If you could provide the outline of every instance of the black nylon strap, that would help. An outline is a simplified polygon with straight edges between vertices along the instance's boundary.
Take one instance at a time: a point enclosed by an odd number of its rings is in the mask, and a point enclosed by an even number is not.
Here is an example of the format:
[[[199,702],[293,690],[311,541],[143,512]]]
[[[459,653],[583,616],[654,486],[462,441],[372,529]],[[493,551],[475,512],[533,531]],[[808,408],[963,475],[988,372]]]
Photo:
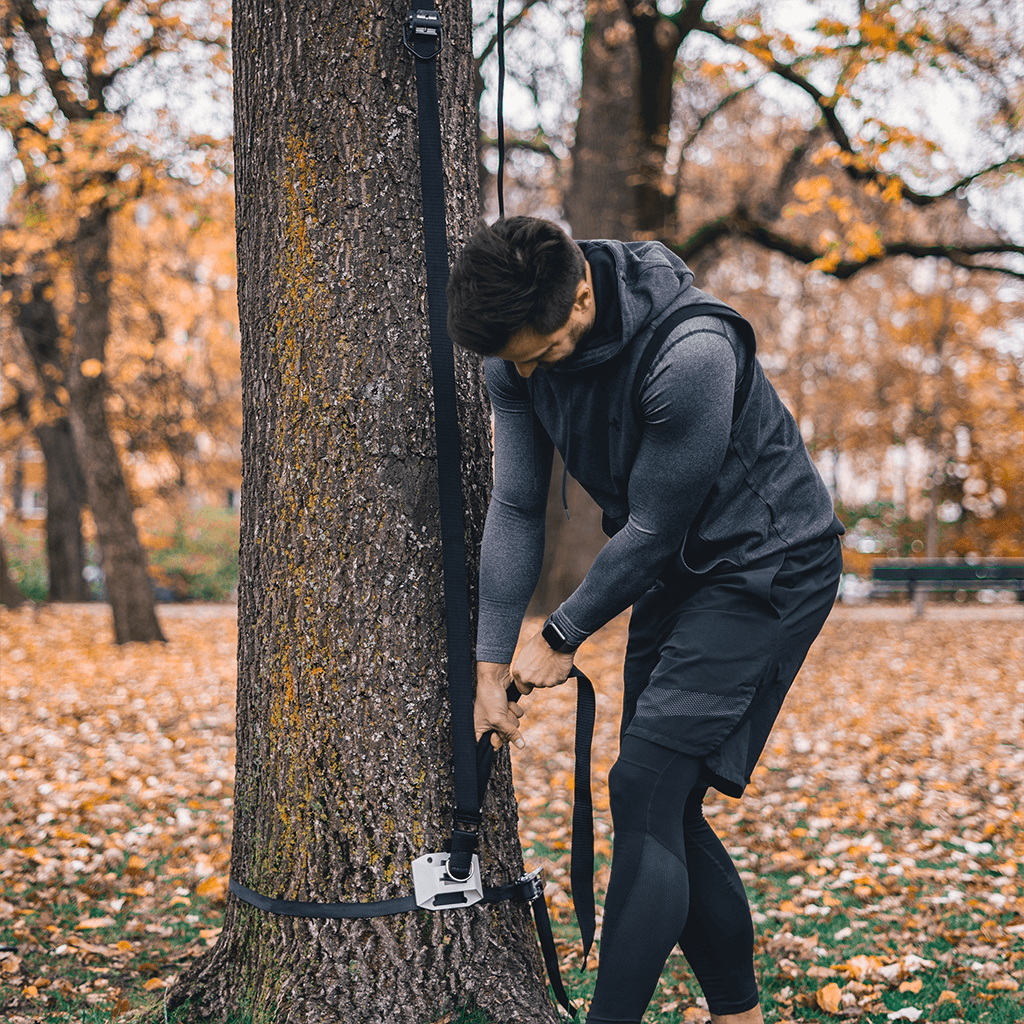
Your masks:
[[[447,331],[447,304],[448,258],[440,120],[437,84],[437,46],[431,39],[410,41],[415,53],[422,199],[432,368],[447,641],[449,696],[452,722],[456,830],[472,837],[480,821],[480,799],[476,782],[476,761],[474,745],[472,668],[462,488],[460,431],[458,426],[453,347]],[[448,867],[453,878],[469,878],[474,842],[461,838],[454,842]]]
[[[413,896],[363,903],[323,903],[283,900],[266,897],[242,885],[232,878],[229,882],[229,891],[243,901],[261,910],[283,916],[323,919],[358,919],[392,915],[416,910],[418,906]],[[545,900],[539,884],[534,880],[521,879],[503,886],[484,889],[482,903],[492,904],[508,900],[531,903],[546,970],[556,999],[574,1019],[578,1013],[570,1001],[561,979],[556,950]]]
[[[328,919],[357,919],[396,915],[416,910],[418,905],[414,896],[401,897],[378,901],[328,903],[296,901],[266,897],[242,885],[232,878],[229,882],[229,891],[243,901],[262,910],[282,916]],[[523,885],[518,881],[499,887],[484,888],[482,903],[491,904],[506,901],[527,902]],[[458,905],[458,900],[452,900],[452,906]],[[537,902],[544,903],[541,897]]]
[[[413,896],[363,903],[321,903],[285,900],[268,898],[240,884],[232,878],[229,882],[229,891],[243,901],[261,910],[283,916],[323,919],[357,919],[392,915],[416,910],[418,906]],[[531,880],[522,879],[504,886],[484,889],[482,904],[492,904],[509,900],[531,904],[548,978],[557,1001],[575,1018],[578,1013],[570,1001],[561,979],[556,950],[545,900],[538,884]]]
[[[585,968],[594,937],[596,925],[594,890],[594,833],[591,785],[591,752],[596,712],[596,702],[592,683],[584,673],[574,670],[578,688],[577,712],[575,730],[575,766],[570,869],[571,893],[583,943],[583,967]]]
[[[242,885],[233,878],[229,879],[229,891],[243,901],[264,911],[279,915],[325,919],[350,919],[393,915],[417,909],[415,897],[411,896],[364,903],[328,903],[293,901],[266,897]]]
[[[562,982],[557,957],[557,952],[545,900],[543,896],[531,902],[533,913],[547,973],[556,1000],[575,1018],[578,1011],[571,1003]]]
[[[570,872],[570,881],[573,903],[583,942],[585,967],[596,929],[596,915],[593,886],[594,866],[594,835],[591,781],[591,750],[596,711],[596,699],[592,681],[574,664],[569,677],[577,679],[577,707],[575,733],[575,757]],[[478,786],[482,797],[488,783],[494,752],[489,731],[477,743]],[[509,701],[518,701],[521,695],[513,683],[506,689]]]
[[[503,106],[504,100],[505,66],[504,34],[505,30],[504,17],[504,0],[497,0],[497,30],[498,80],[496,113],[497,127],[498,161],[497,179],[496,181],[499,218],[504,218],[504,192],[505,136]]]

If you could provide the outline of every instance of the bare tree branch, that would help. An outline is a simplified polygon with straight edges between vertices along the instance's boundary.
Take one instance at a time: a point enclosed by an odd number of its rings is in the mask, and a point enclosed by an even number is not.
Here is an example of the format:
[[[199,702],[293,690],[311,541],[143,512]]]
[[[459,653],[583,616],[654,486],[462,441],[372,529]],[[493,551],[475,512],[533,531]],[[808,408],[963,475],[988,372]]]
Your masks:
[[[105,56],[104,41],[107,33],[116,23],[128,5],[129,0],[107,0],[93,20],[92,32],[86,43],[86,86],[90,99],[96,103],[99,110],[106,110],[104,91],[113,81],[119,69],[99,71],[97,57],[101,58]]]
[[[129,0],[107,0],[94,18],[93,29],[90,39],[98,48],[102,47],[106,34],[116,23],[129,4]]]
[[[772,72],[805,92],[817,105],[831,133],[842,150],[855,155],[855,151],[848,135],[834,108],[834,101],[797,72],[794,67],[783,63],[773,56],[766,44],[759,45],[754,41],[745,40],[736,33],[713,23],[702,20],[699,26],[700,30],[726,43],[737,47],[752,55]]]
[[[883,189],[893,180],[899,180],[901,196],[916,206],[925,207],[951,197],[958,191],[989,172],[1009,166],[1024,165],[1024,156],[1011,157],[962,178],[941,193],[933,194],[919,192],[911,187],[899,176],[870,165],[863,154],[855,148],[835,109],[835,98],[826,95],[811,83],[790,64],[783,63],[773,56],[764,42],[745,40],[734,32],[702,19],[699,25],[700,30],[726,43],[737,47],[752,55],[771,72],[805,92],[816,104],[829,131],[840,150],[853,159],[843,164],[848,177],[860,181],[874,181]]]
[[[946,191],[935,197],[936,199],[951,198],[961,189],[969,185],[979,178],[991,172],[998,171],[1008,167],[1019,166],[1024,166],[1024,156],[1014,156],[998,162],[964,177],[949,187]]]
[[[681,42],[692,31],[700,29],[703,22],[703,12],[709,0],[686,0],[677,13],[667,18],[675,25],[679,33]],[[631,7],[636,5],[631,3]]]
[[[527,137],[506,132],[505,145],[506,153],[515,150],[519,150],[536,153],[558,160],[559,158],[545,138],[543,132],[538,130],[534,135]],[[492,147],[497,146],[498,140],[496,136],[481,133],[480,141],[483,145]]]
[[[507,32],[518,26],[533,6],[542,0],[526,0],[523,7],[511,18],[505,22],[505,31]],[[479,57],[474,60],[475,67],[479,69],[497,46],[498,37],[496,32],[483,49]]]
[[[821,259],[827,254],[812,246],[788,237],[753,218],[742,207],[703,226],[689,238],[677,244],[668,244],[683,260],[691,259],[723,238],[730,237],[746,238],[769,250],[778,252],[808,266]],[[945,245],[940,243],[926,244],[896,241],[888,243],[881,254],[861,260],[844,260],[824,272],[841,280],[849,279],[862,270],[899,255],[908,255],[916,258],[941,257],[969,270],[991,272],[1024,280],[1024,273],[1008,267],[974,262],[973,257],[989,254],[1024,254],[1024,246],[1008,243],[997,245]]]
[[[79,102],[70,83],[62,71],[54,50],[47,20],[30,0],[15,0],[13,7],[16,16],[31,39],[42,67],[44,78],[62,114],[69,120],[87,119],[90,115],[89,110]]]
[[[694,142],[713,117],[722,111],[734,101],[744,95],[756,86],[755,82],[734,91],[726,95],[712,108],[699,118],[697,126],[682,144],[680,152],[684,153]]]

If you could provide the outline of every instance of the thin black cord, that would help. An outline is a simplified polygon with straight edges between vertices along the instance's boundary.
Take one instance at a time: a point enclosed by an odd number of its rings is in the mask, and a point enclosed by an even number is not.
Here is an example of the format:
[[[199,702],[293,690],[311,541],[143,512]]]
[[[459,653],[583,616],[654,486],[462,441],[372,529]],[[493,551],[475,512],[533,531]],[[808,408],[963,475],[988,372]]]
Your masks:
[[[497,117],[498,154],[497,191],[499,217],[504,218],[504,186],[505,141],[503,107],[505,71],[504,36],[504,0],[497,0],[497,36],[498,72]]]

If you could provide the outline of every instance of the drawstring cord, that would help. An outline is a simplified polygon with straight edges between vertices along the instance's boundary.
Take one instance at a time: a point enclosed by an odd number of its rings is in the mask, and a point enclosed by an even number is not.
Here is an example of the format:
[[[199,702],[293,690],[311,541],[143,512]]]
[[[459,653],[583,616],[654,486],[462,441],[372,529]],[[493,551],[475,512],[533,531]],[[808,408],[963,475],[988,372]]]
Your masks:
[[[566,515],[567,521],[571,521],[571,517],[567,503],[567,482],[568,472],[567,467],[569,459],[571,439],[572,399],[572,391],[568,391],[568,421],[566,435],[566,448],[565,457],[563,461],[563,468],[561,492],[563,508]]]

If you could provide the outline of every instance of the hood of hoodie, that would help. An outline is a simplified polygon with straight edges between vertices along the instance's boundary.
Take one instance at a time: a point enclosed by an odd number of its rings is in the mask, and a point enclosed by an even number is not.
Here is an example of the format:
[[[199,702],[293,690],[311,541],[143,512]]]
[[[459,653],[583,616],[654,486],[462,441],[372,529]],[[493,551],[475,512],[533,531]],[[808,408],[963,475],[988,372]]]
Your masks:
[[[555,373],[565,373],[589,368],[615,357],[634,336],[661,318],[671,309],[687,304],[690,299],[686,293],[693,288],[694,275],[683,261],[658,242],[646,241],[624,243],[614,239],[579,242],[586,259],[597,247],[610,254],[615,263],[622,327],[618,335],[599,335],[592,332],[582,338],[572,356],[548,370]]]

